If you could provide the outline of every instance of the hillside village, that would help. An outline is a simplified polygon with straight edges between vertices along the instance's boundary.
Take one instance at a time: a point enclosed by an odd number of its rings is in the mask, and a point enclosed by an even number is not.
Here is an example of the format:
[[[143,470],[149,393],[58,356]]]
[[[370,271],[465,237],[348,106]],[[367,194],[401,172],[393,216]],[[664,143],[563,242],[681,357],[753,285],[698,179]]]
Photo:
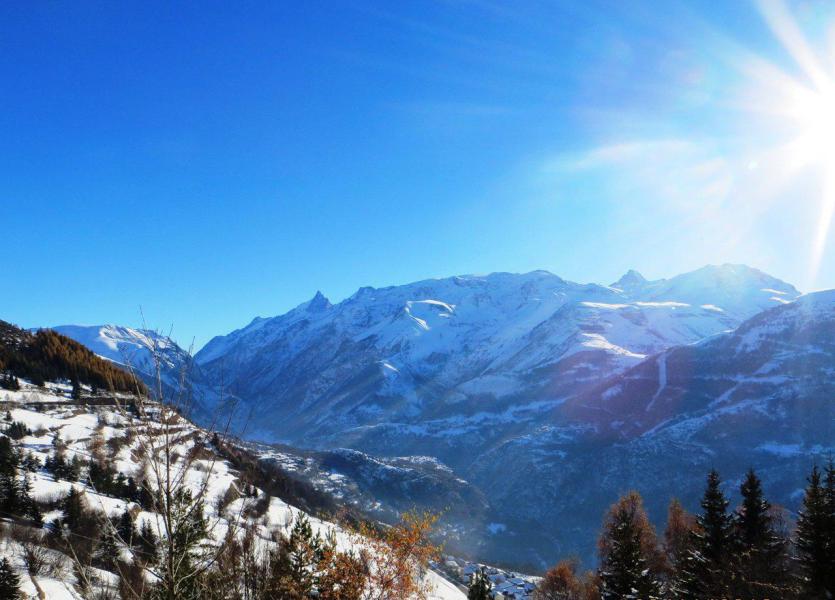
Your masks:
[[[533,577],[501,569],[496,567],[468,561],[451,555],[445,555],[441,560],[432,564],[453,580],[459,582],[462,587],[469,587],[475,575],[480,572],[485,573],[490,583],[490,595],[495,600],[528,600],[533,597],[536,589],[536,583],[540,578]]]

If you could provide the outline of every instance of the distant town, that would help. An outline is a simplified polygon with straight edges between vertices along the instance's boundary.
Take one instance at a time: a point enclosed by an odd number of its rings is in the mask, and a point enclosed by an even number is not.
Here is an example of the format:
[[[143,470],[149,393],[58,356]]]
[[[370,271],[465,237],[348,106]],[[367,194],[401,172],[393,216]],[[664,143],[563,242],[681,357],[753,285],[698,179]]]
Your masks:
[[[446,554],[440,561],[431,565],[466,592],[474,574],[483,569],[491,585],[491,597],[495,600],[528,600],[532,598],[538,578],[478,563],[471,562]]]

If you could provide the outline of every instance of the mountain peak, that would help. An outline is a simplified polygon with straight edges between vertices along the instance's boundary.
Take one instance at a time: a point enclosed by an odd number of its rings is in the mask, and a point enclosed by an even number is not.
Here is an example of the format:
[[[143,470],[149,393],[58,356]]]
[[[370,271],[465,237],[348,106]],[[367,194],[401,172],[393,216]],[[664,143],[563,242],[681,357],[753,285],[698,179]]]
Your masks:
[[[625,290],[639,286],[647,282],[646,278],[639,272],[633,269],[629,269],[617,282],[613,283],[610,287],[612,287]]]
[[[322,292],[317,290],[317,291],[313,298],[306,303],[305,309],[309,312],[320,312],[329,309],[332,305],[326,296]]]

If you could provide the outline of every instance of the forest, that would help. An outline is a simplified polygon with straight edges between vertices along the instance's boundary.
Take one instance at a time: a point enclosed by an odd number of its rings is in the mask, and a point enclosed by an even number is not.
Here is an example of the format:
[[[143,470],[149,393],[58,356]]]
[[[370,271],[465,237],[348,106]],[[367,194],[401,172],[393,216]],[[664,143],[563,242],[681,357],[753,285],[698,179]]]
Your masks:
[[[0,319],[0,387],[12,390],[19,388],[19,378],[26,379],[37,385],[43,385],[48,381],[68,380],[77,386],[83,383],[101,390],[122,392],[147,393],[145,386],[129,373],[100,358],[80,343],[48,329],[42,329],[33,334]]]
[[[535,593],[538,600],[603,600],[718,599],[722,598],[824,600],[835,596],[835,468],[831,462],[822,470],[815,465],[807,478],[802,507],[793,526],[788,511],[770,503],[765,496],[760,478],[750,469],[739,488],[740,502],[734,510],[729,509],[731,501],[723,491],[719,474],[713,469],[708,475],[698,515],[689,514],[677,499],[670,501],[665,531],[659,537],[646,514],[641,496],[632,490],[612,505],[605,516],[598,542],[599,566],[593,570],[579,574],[577,560],[566,558],[548,570]],[[490,595],[489,583],[482,573],[470,585],[469,600],[483,600]]]

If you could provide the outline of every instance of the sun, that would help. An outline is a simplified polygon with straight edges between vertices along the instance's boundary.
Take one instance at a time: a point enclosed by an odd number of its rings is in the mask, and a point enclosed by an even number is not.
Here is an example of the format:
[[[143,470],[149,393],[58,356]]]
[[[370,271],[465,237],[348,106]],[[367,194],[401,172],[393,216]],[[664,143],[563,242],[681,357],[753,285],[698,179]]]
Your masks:
[[[761,149],[776,159],[772,164],[778,172],[769,173],[773,181],[781,181],[791,176],[815,177],[815,185],[819,190],[817,197],[807,199],[815,206],[816,216],[814,230],[810,234],[809,282],[815,280],[826,251],[835,215],[835,64],[831,52],[819,52],[805,35],[784,0],[757,0],[761,15],[797,68],[793,75],[760,57],[755,57],[748,73],[758,82],[750,97],[756,109],[775,119],[775,125],[786,138],[779,145]],[[828,29],[831,38],[822,45],[835,48],[835,28],[832,23]]]
[[[809,275],[812,281],[819,271],[828,243],[835,213],[835,84],[828,82],[822,90],[812,90],[805,88],[798,90],[796,101],[790,111],[798,126],[798,134],[787,150],[791,161],[795,167],[811,166],[818,169],[821,175],[820,184],[819,211],[816,227],[811,237],[811,251],[809,269]]]
[[[820,91],[803,88],[797,91],[794,105],[790,107],[789,112],[798,124],[799,134],[792,145],[797,153],[796,158],[801,164],[821,164],[826,170],[835,169],[835,83]]]

